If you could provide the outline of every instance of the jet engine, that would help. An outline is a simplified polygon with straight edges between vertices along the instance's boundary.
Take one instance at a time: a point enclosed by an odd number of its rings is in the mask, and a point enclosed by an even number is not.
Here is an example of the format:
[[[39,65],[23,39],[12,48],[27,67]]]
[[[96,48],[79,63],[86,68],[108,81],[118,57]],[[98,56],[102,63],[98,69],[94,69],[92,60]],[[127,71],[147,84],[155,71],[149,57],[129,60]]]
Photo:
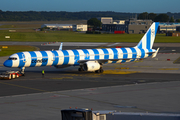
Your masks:
[[[84,64],[83,65],[83,69],[86,71],[94,71],[99,70],[101,66],[100,65],[98,62],[93,61],[89,61]]]

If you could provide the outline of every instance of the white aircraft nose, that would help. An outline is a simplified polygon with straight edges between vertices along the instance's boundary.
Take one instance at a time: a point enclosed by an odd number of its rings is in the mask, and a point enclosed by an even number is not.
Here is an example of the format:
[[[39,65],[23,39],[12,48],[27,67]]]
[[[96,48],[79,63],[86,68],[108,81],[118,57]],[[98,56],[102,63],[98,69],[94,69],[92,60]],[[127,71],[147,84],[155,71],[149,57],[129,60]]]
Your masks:
[[[7,60],[2,64],[6,67],[12,67],[12,60]]]

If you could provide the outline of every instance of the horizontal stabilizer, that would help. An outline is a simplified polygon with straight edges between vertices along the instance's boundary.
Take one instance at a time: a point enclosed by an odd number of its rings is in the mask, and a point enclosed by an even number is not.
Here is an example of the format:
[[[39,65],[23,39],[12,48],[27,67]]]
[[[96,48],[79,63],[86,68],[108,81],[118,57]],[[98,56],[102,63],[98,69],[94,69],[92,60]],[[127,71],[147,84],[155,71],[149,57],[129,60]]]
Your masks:
[[[152,58],[156,57],[159,50],[159,48],[156,50],[157,51],[152,54]]]

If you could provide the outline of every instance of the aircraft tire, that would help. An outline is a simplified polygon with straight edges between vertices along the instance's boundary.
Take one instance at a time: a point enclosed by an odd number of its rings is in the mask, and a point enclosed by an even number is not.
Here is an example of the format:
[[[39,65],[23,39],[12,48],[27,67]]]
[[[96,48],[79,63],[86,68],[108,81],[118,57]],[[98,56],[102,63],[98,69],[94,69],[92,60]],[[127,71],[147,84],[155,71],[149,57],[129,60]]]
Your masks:
[[[99,72],[102,73],[105,71],[102,69],[100,69]]]
[[[78,71],[83,71],[83,69],[82,68],[78,68]]]

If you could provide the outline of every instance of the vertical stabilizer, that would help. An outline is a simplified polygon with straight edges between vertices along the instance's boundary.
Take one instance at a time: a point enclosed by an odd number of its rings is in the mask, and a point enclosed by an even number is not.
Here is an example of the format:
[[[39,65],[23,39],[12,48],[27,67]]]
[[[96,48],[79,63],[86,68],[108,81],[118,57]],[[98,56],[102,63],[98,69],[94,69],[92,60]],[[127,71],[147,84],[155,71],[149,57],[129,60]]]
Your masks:
[[[140,48],[141,49],[152,49],[152,48],[155,38],[158,28],[159,24],[158,22],[154,22],[145,34],[141,40],[136,47]]]

